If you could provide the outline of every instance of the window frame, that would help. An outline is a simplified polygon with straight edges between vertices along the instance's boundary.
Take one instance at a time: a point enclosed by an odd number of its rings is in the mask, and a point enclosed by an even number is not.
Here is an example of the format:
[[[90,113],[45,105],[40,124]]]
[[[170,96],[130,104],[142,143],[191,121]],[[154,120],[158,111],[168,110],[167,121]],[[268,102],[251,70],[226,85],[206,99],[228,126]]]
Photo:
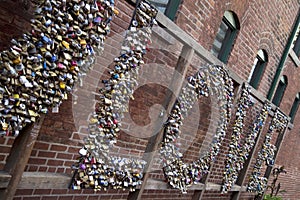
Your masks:
[[[300,93],[298,93],[295,98],[289,114],[291,124],[292,123],[293,123],[299,107],[300,101]]]
[[[287,87],[288,83],[288,81],[287,76],[283,75],[280,80],[277,86],[277,88],[273,98],[272,103],[278,107],[279,107],[279,106],[281,102]]]
[[[256,58],[255,59],[254,65],[252,69],[251,75],[249,78],[249,86],[250,84],[253,88],[258,89],[258,87],[260,83],[263,76],[264,71],[265,73],[266,66],[268,62],[268,55],[264,49],[260,49],[257,54]],[[261,54],[263,55],[260,55]]]
[[[226,10],[222,18],[222,22],[221,23],[224,22],[227,26],[228,28],[226,32],[225,36],[222,42],[220,50],[218,53],[217,58],[226,64],[228,61],[231,50],[232,51],[234,44],[235,40],[240,29],[240,24],[237,16],[233,11],[227,10]],[[232,17],[233,21],[234,19],[233,23],[228,20],[226,16],[226,12],[229,12]],[[216,37],[214,41],[215,41],[219,32],[218,30]],[[219,27],[222,25],[220,23]]]
[[[168,17],[170,20],[174,21],[178,10],[180,3],[181,5],[182,0],[168,0],[168,3],[166,4],[166,8],[164,12],[164,15]],[[154,2],[148,1],[154,5],[156,5],[152,3]]]
[[[296,40],[294,44],[293,50],[297,56],[298,58],[300,55],[300,39],[299,32]]]
[[[292,49],[297,56],[298,59],[300,55],[300,25],[298,25],[295,35],[293,39],[292,45]]]

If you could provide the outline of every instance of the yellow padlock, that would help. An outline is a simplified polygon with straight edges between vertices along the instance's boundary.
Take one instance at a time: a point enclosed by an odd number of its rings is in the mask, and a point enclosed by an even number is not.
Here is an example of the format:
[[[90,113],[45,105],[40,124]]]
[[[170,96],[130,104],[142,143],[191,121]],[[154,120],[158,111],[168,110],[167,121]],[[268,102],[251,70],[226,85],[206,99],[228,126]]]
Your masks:
[[[4,122],[1,123],[2,127],[3,130],[7,130],[8,128],[8,124]]]
[[[67,48],[68,50],[70,47],[70,46],[68,42],[64,41],[62,41],[63,46]]]
[[[59,85],[61,89],[65,89],[66,85],[64,82],[60,82]]]
[[[20,64],[21,62],[21,61],[20,57],[18,57],[12,61],[14,62],[12,63],[16,64]]]
[[[119,11],[117,9],[113,9],[114,14],[117,15],[119,14]]]
[[[70,71],[74,71],[74,70],[76,66],[71,66],[70,69]]]
[[[86,40],[82,39],[81,41],[80,39],[80,44],[82,45],[86,45],[86,43],[87,45]]]
[[[13,98],[15,99],[19,99],[19,94],[13,94]]]

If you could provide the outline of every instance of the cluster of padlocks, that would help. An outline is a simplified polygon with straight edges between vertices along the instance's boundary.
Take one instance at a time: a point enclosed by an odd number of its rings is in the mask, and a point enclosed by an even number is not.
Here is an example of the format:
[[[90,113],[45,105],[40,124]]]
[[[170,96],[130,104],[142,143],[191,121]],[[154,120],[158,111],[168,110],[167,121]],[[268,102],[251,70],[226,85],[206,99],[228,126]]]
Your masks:
[[[108,154],[109,150],[116,141],[116,138],[120,130],[120,122],[123,117],[123,113],[128,111],[129,100],[131,99],[134,91],[134,87],[137,85],[138,69],[144,64],[143,57],[146,53],[146,48],[151,42],[151,28],[156,23],[155,18],[157,14],[157,10],[147,2],[141,1],[138,5],[134,16],[126,35],[122,46],[121,55],[114,59],[114,68],[109,71],[110,79],[102,81],[105,87],[99,90],[100,101],[97,103],[95,112],[91,115],[89,126],[89,135],[84,140],[86,146],[79,151],[80,157],[78,162],[74,166],[75,171],[72,183],[72,188],[76,189],[91,188],[95,190],[105,190],[108,188],[120,189],[118,188],[126,188],[132,191],[142,183],[143,169],[145,165],[145,161],[131,158],[125,158],[110,156]]]
[[[224,179],[222,189],[222,193],[226,193],[232,186],[237,178],[238,172],[242,169],[243,165],[243,162],[241,162],[244,156],[243,155],[242,149],[240,143],[241,138],[241,134],[243,133],[244,124],[244,120],[248,108],[253,105],[253,102],[250,96],[250,89],[247,85],[243,85],[243,88],[242,88],[240,97],[237,105],[237,109],[235,115],[235,120],[232,128],[233,130],[230,143],[229,146],[229,151],[226,158],[225,162],[225,166]]]
[[[231,114],[231,110],[233,94],[233,88],[232,81],[229,77],[225,69],[222,66],[212,65],[201,68],[194,76],[188,78],[187,86],[183,88],[176,103],[175,104],[169,116],[164,128],[164,138],[160,152],[164,161],[164,172],[169,184],[174,188],[180,189],[184,194],[188,186],[189,186],[200,181],[202,176],[209,171],[212,162],[219,151],[222,140],[224,139]],[[180,128],[183,123],[184,118],[195,102],[200,96],[208,96],[213,95],[217,96],[219,108],[220,116],[217,129],[212,142],[209,148],[209,150],[204,156],[190,164],[185,164],[182,160],[183,155],[179,151],[180,149],[176,148],[174,143],[180,134]]]
[[[54,1],[46,0],[35,9],[35,18],[31,20],[32,30],[24,34],[22,38],[12,40],[12,46],[7,50],[0,53],[0,101],[0,135],[18,135],[19,131],[28,123],[35,122],[40,113],[46,113],[50,107],[58,107],[72,89],[75,84],[91,67],[95,54],[102,51],[104,41],[110,30],[110,23],[114,14],[119,13],[114,7],[114,0],[102,0],[92,1],[70,0]],[[128,111],[128,103],[137,84],[138,70],[144,64],[143,57],[146,53],[146,49],[151,41],[151,31],[158,10],[146,1],[140,1],[136,8],[134,16],[122,46],[121,54],[114,59],[114,68],[109,71],[110,76],[109,80],[103,80],[104,87],[99,92],[100,99],[96,105],[95,111],[89,120],[89,132],[88,137],[84,139],[85,146],[79,151],[80,157],[78,161],[74,166],[75,171],[72,183],[72,189],[91,188],[97,190],[127,188],[133,190],[142,183],[145,161],[137,159],[108,156],[109,149],[116,143],[116,138],[120,130],[120,122],[123,117],[123,113]],[[164,173],[171,186],[185,192],[187,187],[200,181],[203,175],[209,171],[211,165],[219,151],[221,143],[225,136],[231,113],[233,90],[232,82],[223,66],[212,65],[201,68],[195,75],[188,78],[187,86],[183,88],[169,116],[164,128],[164,138],[160,152],[164,161]],[[200,96],[208,97],[210,95],[217,95],[220,114],[217,129],[208,152],[202,157],[190,164],[185,164],[182,160],[183,155],[178,147],[174,144],[181,133],[180,128],[184,122],[184,118]],[[249,97],[249,88],[245,87],[242,91],[236,115],[230,147],[226,162],[222,192],[228,192],[237,179],[238,173],[241,169],[255,143],[256,138],[264,125],[271,108],[269,103],[265,103],[255,123],[251,132],[246,138],[243,147],[239,145],[240,136],[243,130],[243,122],[246,114],[246,110],[252,103]],[[264,161],[268,167],[273,165],[276,148],[270,141],[274,131],[282,132],[287,124],[287,117],[277,110],[258,156],[246,190],[261,193],[266,189],[267,179],[259,175]]]
[[[246,135],[245,140],[243,145],[241,146],[237,143],[240,139],[241,132],[238,132],[238,130],[241,130],[244,125],[240,120],[242,120],[240,114],[236,117],[236,121],[234,126],[239,126],[239,129],[234,129],[234,132],[232,136],[232,140],[237,142],[231,142],[229,153],[225,162],[225,168],[222,189],[222,193],[225,193],[229,191],[235,183],[238,177],[238,173],[241,171],[246,160],[248,159],[250,151],[252,150],[255,144],[256,139],[259,133],[263,128],[269,113],[271,109],[270,103],[265,102],[263,107],[260,112],[255,122],[254,123],[250,133]],[[252,104],[249,101],[249,89],[245,88],[246,92],[242,96],[239,103],[242,106],[237,106],[243,111],[244,105],[248,106]],[[244,115],[244,111],[240,112]]]
[[[286,127],[288,123],[288,120],[286,116],[278,110],[276,110],[268,131],[265,137],[262,148],[261,149],[258,153],[258,155],[251,174],[247,188],[247,191],[251,192],[255,192],[259,194],[261,194],[265,191],[267,187],[267,183],[268,179],[266,177],[262,176],[261,175],[261,170],[264,163],[268,166],[273,166],[274,164],[274,158],[275,152],[277,149],[275,145],[271,144],[271,139],[274,132],[275,131],[276,131],[280,134],[284,134],[283,132]]]
[[[0,53],[0,68],[1,72],[0,81],[0,98],[2,103],[0,106],[0,135],[18,135],[19,131],[28,123],[35,122],[40,113],[46,113],[49,107],[54,107],[59,106],[62,100],[67,98],[67,94],[85,71],[89,68],[92,63],[93,57],[96,51],[101,50],[104,41],[107,35],[110,31],[110,22],[114,13],[119,12],[114,7],[114,0],[82,1],[78,0],[66,1],[54,1],[46,0],[35,9],[35,18],[31,20],[32,31],[24,34],[22,38],[12,40],[12,46],[7,50]]]

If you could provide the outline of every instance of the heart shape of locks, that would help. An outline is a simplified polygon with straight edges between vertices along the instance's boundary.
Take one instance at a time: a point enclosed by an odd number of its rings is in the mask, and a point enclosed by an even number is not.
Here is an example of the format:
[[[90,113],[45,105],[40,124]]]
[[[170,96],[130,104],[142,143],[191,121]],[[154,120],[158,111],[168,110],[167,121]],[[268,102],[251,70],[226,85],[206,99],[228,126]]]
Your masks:
[[[103,48],[103,44],[106,37],[110,31],[110,22],[114,14],[119,12],[114,7],[114,0],[106,0],[88,1],[78,0],[65,1],[46,0],[37,5],[34,13],[35,18],[31,20],[32,31],[24,34],[22,38],[12,40],[12,46],[7,50],[0,52],[0,99],[2,103],[0,106],[0,135],[18,135],[20,130],[27,124],[36,121],[40,113],[47,113],[49,107],[57,108],[72,90],[74,86],[91,66],[94,60],[94,56],[96,52],[100,53]]]
[[[210,65],[199,68],[201,69],[194,75],[188,78],[188,84],[182,90],[173,108],[170,113],[164,129],[164,138],[160,152],[163,159],[165,161],[163,170],[169,184],[174,188],[180,189],[184,194],[186,191],[188,186],[190,186],[194,183],[198,183],[203,175],[207,173],[210,169],[210,165],[214,160],[219,151],[220,145],[226,134],[227,126],[229,122],[231,114],[231,109],[233,97],[233,88],[232,81],[224,67],[216,65]],[[213,95],[217,96],[220,115],[216,131],[208,151],[200,158],[190,164],[185,164],[182,159],[182,154],[180,153],[180,149],[176,148],[175,141],[179,136],[180,132],[179,128],[183,125],[183,121],[184,117],[192,107],[196,100],[201,96],[208,96]]]

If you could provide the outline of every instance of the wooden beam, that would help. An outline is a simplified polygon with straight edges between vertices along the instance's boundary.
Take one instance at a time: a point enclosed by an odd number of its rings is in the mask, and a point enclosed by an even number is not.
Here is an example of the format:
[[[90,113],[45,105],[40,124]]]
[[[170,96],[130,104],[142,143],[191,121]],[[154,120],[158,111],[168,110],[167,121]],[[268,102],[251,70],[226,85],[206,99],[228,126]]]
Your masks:
[[[147,184],[145,189],[150,190],[163,190],[172,189],[165,181],[157,180],[148,178],[150,179],[147,180]],[[188,188],[191,190],[202,190],[204,185],[205,184],[198,183],[200,184],[193,185],[190,187]]]
[[[44,119],[44,115],[43,114],[37,123],[33,124],[29,124],[21,131],[20,135],[15,138],[11,151],[4,167],[4,171],[6,171],[11,177],[9,182],[6,188],[0,190],[0,195],[2,199],[8,200],[12,200],[17,189],[19,183],[22,177],[22,175],[28,162],[32,150],[39,133],[39,131]]]
[[[169,85],[169,89],[166,95],[165,100],[162,106],[165,108],[167,113],[170,113],[171,109],[172,109],[177,97],[179,94],[187,72],[187,70],[194,54],[194,50],[185,44],[182,49],[175,68],[172,79]],[[147,163],[144,169],[144,175],[143,182],[140,188],[135,191],[130,193],[128,197],[129,200],[141,199],[142,194],[147,184],[147,180],[150,175],[149,169],[151,169],[153,165],[155,153],[159,146],[162,140],[163,136],[163,127],[162,130],[158,133],[149,138],[146,148],[145,153],[143,158]],[[161,124],[160,120],[158,123]]]
[[[68,184],[71,179],[71,175],[67,174],[60,173],[40,172],[24,172],[17,188],[20,189],[47,189],[51,188],[54,189],[67,189]],[[145,189],[150,190],[166,190],[171,189],[165,181],[152,179],[148,178]],[[5,172],[0,172],[0,186],[5,187],[7,186],[11,177],[12,176]],[[207,183],[207,190],[213,191],[221,189],[221,185],[213,183]],[[189,190],[196,190],[198,191],[203,190],[204,184],[199,183],[190,187],[189,186]],[[232,187],[231,191],[238,191],[240,190],[244,191],[247,189],[236,185]],[[89,190],[91,189],[86,189]]]
[[[51,173],[41,172],[24,172],[21,180],[18,186],[19,189],[30,189],[34,188],[43,189],[50,189],[48,188],[55,189],[68,189],[68,185],[70,181],[71,177],[71,176],[64,174]]]

